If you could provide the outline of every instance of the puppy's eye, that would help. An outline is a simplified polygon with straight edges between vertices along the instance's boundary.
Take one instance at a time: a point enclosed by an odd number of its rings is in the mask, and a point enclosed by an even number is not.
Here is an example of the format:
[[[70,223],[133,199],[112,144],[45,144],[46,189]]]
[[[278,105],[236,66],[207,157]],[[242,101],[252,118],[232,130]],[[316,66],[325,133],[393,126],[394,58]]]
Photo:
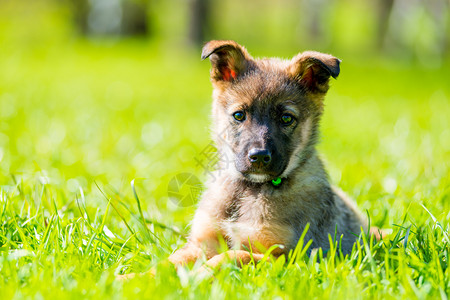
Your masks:
[[[235,112],[233,115],[234,119],[240,122],[242,122],[245,118],[245,113],[241,111],[237,111],[239,112]]]
[[[281,117],[281,123],[284,125],[289,125],[293,123],[295,119],[292,115],[288,114],[283,114]]]

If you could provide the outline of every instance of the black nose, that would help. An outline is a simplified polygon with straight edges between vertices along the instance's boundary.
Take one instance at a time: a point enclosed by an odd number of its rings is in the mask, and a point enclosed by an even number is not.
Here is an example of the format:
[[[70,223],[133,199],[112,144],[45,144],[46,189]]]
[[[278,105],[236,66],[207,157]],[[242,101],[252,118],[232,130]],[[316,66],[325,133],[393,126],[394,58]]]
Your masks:
[[[266,165],[270,163],[271,161],[271,154],[269,150],[263,149],[259,149],[253,148],[255,149],[251,149],[248,154],[249,161],[253,164],[261,164]]]

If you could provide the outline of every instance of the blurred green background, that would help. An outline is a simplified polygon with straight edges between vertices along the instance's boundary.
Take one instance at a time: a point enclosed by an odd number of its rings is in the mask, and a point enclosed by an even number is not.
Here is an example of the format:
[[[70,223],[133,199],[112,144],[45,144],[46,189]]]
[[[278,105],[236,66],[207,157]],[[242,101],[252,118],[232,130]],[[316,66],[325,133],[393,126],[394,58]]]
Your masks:
[[[180,227],[184,233],[195,207],[180,207],[168,200],[167,187],[171,178],[180,173],[193,173],[203,182],[208,176],[195,159],[209,144],[211,89],[209,81],[209,62],[200,61],[201,45],[210,39],[233,39],[245,46],[254,57],[277,56],[289,58],[304,50],[315,50],[330,53],[342,59],[341,74],[332,84],[326,103],[320,148],[333,182],[351,195],[362,209],[367,209],[376,225],[387,227],[400,223],[407,213],[414,220],[424,220],[429,217],[419,204],[423,203],[442,219],[449,220],[450,96],[450,39],[449,0],[423,1],[392,0],[388,1],[326,0],[238,1],[198,0],[182,1],[58,0],[23,1],[2,0],[0,4],[0,184],[4,193],[12,193],[19,184],[25,182],[23,198],[32,200],[34,191],[40,186],[52,187],[57,195],[53,197],[59,206],[66,206],[69,218],[78,214],[74,200],[83,191],[90,210],[104,209],[106,204],[96,184],[107,194],[118,195],[124,202],[132,198],[131,180],[136,179],[136,187],[147,217]],[[124,224],[111,222],[109,226],[126,235]]]

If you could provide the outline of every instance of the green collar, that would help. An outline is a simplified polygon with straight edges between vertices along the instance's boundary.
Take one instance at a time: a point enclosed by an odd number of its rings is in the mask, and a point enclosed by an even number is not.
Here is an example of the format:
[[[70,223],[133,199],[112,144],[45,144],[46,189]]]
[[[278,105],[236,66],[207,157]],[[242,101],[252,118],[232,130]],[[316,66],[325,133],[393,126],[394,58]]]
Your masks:
[[[282,179],[279,177],[278,177],[272,180],[273,187],[274,186],[280,186],[282,182]]]

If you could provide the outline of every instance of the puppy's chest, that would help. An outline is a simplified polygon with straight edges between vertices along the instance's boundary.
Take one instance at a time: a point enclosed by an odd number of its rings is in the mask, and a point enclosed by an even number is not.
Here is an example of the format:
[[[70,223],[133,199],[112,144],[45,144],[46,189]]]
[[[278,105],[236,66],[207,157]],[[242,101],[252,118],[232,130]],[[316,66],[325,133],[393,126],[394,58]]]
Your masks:
[[[277,209],[276,204],[250,197],[241,199],[232,203],[227,207],[226,216],[221,222],[221,226],[222,232],[229,245],[234,248],[252,247],[252,250],[256,252],[263,252],[267,249],[276,244],[280,245],[286,249],[292,247],[294,234],[293,229],[285,222]],[[281,251],[281,248],[274,253]]]

